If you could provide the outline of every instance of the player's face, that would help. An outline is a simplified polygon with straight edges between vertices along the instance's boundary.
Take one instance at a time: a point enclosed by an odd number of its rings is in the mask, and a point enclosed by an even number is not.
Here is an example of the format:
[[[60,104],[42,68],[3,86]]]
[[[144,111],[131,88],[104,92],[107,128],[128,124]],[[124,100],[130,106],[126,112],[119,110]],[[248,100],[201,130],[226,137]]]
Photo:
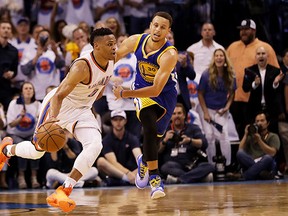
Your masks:
[[[150,33],[152,41],[155,42],[157,42],[163,40],[169,32],[170,30],[170,25],[169,20],[166,19],[162,17],[158,16],[155,16],[150,25],[150,29],[151,33]]]
[[[96,40],[95,45],[96,43],[96,47],[98,47],[98,51],[100,52],[104,59],[109,60],[115,60],[116,52],[116,39],[114,35],[112,33],[111,35],[107,35],[99,38],[99,40]]]

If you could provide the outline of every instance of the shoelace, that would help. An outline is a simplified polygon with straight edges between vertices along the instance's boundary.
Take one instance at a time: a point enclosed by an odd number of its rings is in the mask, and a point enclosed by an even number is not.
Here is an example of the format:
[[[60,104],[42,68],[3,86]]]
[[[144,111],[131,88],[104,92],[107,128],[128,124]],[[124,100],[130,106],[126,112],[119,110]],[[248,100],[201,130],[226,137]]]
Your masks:
[[[147,172],[148,167],[146,166],[141,162],[140,169],[140,177],[143,178],[145,177],[145,173]]]
[[[152,187],[157,187],[161,186],[161,179],[158,175],[156,178],[150,180],[150,183]]]

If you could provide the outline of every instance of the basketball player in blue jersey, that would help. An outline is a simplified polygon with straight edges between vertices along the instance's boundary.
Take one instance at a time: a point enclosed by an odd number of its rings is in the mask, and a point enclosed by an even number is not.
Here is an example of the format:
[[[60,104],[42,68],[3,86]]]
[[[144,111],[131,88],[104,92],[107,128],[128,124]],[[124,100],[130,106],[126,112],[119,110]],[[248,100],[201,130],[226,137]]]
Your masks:
[[[151,199],[157,199],[165,196],[163,183],[159,175],[158,164],[158,149],[160,140],[164,133],[168,125],[175,107],[177,98],[175,70],[174,69],[178,58],[176,48],[167,41],[166,36],[171,31],[172,18],[167,12],[157,12],[153,17],[150,26],[150,34],[146,34],[132,35],[122,43],[116,53],[116,61],[129,53],[134,52],[137,58],[136,77],[133,90],[124,90],[119,86],[115,86],[113,90],[116,98],[135,98],[134,101],[136,108],[137,116],[141,122],[144,130],[143,155],[138,156],[138,171],[135,182],[136,186],[140,189],[145,188],[149,182],[152,190],[151,195]]]

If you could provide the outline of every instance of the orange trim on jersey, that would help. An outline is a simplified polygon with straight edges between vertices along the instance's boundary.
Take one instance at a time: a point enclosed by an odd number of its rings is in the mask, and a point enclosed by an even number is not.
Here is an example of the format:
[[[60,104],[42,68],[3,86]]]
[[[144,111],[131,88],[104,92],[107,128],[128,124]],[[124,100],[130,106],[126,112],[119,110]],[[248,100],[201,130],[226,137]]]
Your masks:
[[[177,52],[177,49],[173,46],[169,46],[158,55],[157,60],[158,65],[159,65],[159,61],[161,56],[168,50],[171,49],[175,49]]]

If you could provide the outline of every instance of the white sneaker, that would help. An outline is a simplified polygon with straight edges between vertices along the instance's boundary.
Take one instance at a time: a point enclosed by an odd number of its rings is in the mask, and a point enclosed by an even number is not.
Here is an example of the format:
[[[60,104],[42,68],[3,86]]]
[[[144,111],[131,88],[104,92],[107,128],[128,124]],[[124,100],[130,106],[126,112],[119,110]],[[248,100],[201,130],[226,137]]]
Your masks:
[[[149,177],[151,178],[150,179],[149,181],[151,188],[151,199],[157,199],[165,196],[166,195],[164,191],[164,185],[162,181],[160,176],[158,175],[153,175]]]
[[[149,178],[149,174],[147,164],[142,161],[142,159],[143,155],[139,155],[137,159],[138,171],[135,180],[135,185],[140,189],[144,189],[148,184]]]

